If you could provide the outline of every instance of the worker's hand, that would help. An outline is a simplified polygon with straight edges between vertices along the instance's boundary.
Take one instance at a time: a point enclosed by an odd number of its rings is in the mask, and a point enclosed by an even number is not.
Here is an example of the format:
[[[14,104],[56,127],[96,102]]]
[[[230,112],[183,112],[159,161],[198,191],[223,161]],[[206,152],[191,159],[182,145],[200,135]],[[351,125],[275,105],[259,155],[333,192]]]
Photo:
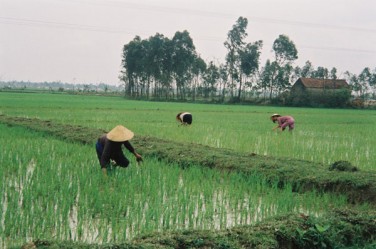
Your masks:
[[[138,162],[139,163],[143,161],[143,159],[141,155],[137,153],[135,153],[137,163]]]

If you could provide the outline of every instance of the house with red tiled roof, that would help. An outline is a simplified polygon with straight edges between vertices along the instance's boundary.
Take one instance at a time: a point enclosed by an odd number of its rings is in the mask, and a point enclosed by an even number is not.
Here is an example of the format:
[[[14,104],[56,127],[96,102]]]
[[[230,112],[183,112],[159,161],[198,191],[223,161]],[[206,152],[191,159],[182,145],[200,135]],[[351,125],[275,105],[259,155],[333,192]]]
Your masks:
[[[350,87],[346,81],[347,80],[341,79],[336,79],[338,80],[330,79],[325,79],[305,78],[299,78],[294,84],[291,89],[291,91],[307,91],[319,93],[328,90],[350,89]]]
[[[332,107],[345,106],[348,102],[351,96],[351,88],[349,84],[343,79],[326,79],[304,78],[299,78],[294,84],[291,88],[290,97],[291,102],[295,105],[302,106],[323,106]]]

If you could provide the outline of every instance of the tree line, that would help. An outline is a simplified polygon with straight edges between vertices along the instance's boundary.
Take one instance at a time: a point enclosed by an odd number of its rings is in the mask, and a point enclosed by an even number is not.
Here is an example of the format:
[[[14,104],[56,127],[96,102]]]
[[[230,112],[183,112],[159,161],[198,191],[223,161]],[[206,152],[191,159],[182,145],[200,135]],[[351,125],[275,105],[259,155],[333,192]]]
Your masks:
[[[315,68],[309,60],[303,67],[293,67],[293,63],[298,57],[298,52],[294,42],[290,40],[288,36],[281,34],[273,43],[272,50],[274,55],[274,59],[268,59],[262,67],[260,63],[260,56],[264,41],[244,42],[248,35],[246,31],[248,23],[247,18],[240,17],[228,32],[224,45],[227,51],[224,63],[217,63],[213,61],[204,61],[197,52],[188,31],[179,31],[170,39],[159,33],[146,39],[142,39],[138,36],[123,47],[122,60],[122,69],[119,77],[124,85],[125,96],[134,98],[149,99],[165,99],[190,100],[194,101],[200,99],[218,102],[232,101],[237,102],[255,99],[266,101],[270,101],[289,89],[294,82],[300,77],[327,79],[338,79],[336,67],[329,69],[322,67]],[[366,98],[375,97],[376,83],[376,69],[365,68],[359,75],[345,72],[344,77],[352,87],[354,93],[359,97]]]

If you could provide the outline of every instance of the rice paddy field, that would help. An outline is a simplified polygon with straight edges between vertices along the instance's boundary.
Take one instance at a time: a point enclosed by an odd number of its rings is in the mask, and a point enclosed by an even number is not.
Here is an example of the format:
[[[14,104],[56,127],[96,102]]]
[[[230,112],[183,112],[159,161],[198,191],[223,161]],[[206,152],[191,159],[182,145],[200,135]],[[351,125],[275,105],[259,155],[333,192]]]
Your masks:
[[[78,242],[98,245],[127,243],[146,235],[156,233],[201,230],[218,231],[256,224],[274,217],[295,214],[310,217],[321,217],[333,208],[340,207],[366,211],[375,208],[369,203],[350,204],[345,195],[312,191],[297,193],[290,184],[280,185],[257,174],[243,174],[239,172],[226,172],[196,165],[186,167],[151,156],[145,157],[142,164],[138,165],[130,154],[125,151],[132,164],[127,168],[110,168],[108,178],[102,175],[94,148],[95,139],[91,146],[68,141],[20,126],[9,126],[0,122],[1,164],[0,248],[18,248],[28,242],[36,240]],[[315,163],[329,165],[337,161],[347,161],[362,171],[376,173],[376,112],[371,110],[320,109],[175,103],[133,101],[118,97],[28,93],[10,93],[0,92],[0,115],[46,120],[68,125],[107,130],[119,124],[126,126],[137,135],[185,144],[187,152],[200,145],[239,153],[286,159],[306,160]],[[274,113],[295,116],[296,123],[294,132],[272,132],[274,125],[269,118]],[[187,110],[193,114],[193,126],[181,128],[175,120],[176,113]],[[141,155],[147,148],[135,147]],[[326,226],[318,227],[323,232]]]

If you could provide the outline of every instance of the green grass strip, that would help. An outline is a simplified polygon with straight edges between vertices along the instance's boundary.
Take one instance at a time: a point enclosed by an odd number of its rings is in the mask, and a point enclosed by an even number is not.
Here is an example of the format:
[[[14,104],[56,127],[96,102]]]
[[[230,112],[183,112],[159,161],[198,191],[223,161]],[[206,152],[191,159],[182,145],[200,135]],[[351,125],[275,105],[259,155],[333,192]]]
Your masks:
[[[372,171],[344,171],[330,170],[330,165],[325,165],[309,161],[286,158],[279,158],[254,154],[246,154],[226,149],[214,148],[197,144],[176,142],[171,140],[165,140],[153,137],[143,136],[136,134],[132,141],[132,143],[139,153],[145,156],[153,156],[165,161],[176,163],[182,167],[188,167],[191,165],[200,165],[221,170],[225,170],[241,172],[247,174],[260,174],[264,176],[272,182],[278,181],[282,187],[286,182],[292,184],[294,191],[302,192],[312,190],[330,192],[347,195],[350,203],[367,202],[376,205],[376,172]],[[96,142],[97,138],[106,131],[87,127],[60,124],[52,121],[33,118],[15,117],[0,115],[0,122],[10,125],[22,126],[34,130],[46,133],[53,136],[69,141],[92,145]]]
[[[229,229],[219,231],[197,230],[189,230],[176,232],[154,233],[143,236],[133,240],[129,243],[96,245],[73,242],[44,241],[38,240],[24,246],[24,248],[43,248],[47,249],[52,248],[79,249],[93,248],[102,249],[108,248],[125,249],[146,249],[157,248],[161,249],[174,248],[221,248],[225,249],[246,248],[293,248],[297,249],[312,248],[375,248],[376,244],[376,222],[376,211],[362,212],[358,213],[351,210],[334,210],[323,217],[317,218],[294,214],[272,218],[252,226],[241,226]]]

